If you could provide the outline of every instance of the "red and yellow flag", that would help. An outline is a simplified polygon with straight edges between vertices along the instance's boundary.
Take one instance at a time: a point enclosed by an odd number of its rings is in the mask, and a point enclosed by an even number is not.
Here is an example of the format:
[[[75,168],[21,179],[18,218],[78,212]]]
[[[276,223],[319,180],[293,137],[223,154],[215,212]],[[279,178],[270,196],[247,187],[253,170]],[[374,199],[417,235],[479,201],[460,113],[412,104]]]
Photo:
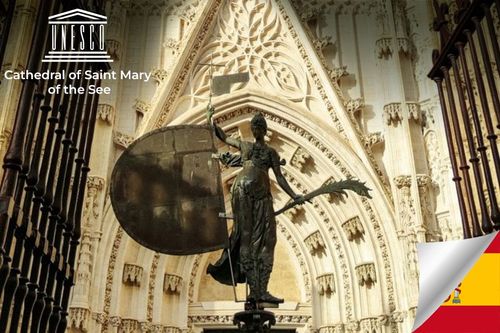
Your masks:
[[[499,232],[493,241],[479,259],[464,279],[431,317],[414,332],[417,333],[500,333],[500,234]]]

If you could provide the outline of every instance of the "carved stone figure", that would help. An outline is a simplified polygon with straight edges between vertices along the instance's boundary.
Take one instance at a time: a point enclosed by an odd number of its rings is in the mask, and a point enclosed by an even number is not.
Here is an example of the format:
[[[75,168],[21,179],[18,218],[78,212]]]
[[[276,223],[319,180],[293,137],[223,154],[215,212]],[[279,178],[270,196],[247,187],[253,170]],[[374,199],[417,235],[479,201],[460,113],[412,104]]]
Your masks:
[[[265,118],[259,113],[254,116],[251,121],[251,130],[256,142],[243,141],[227,136],[222,129],[212,121],[214,107],[209,107],[208,116],[217,137],[227,144],[240,150],[240,161],[236,162],[236,158],[223,157],[221,161],[229,161],[232,166],[241,164],[242,168],[231,188],[231,200],[234,222],[233,232],[230,237],[231,264],[226,250],[219,260],[213,265],[209,265],[207,272],[220,282],[229,285],[233,283],[229,266],[233,266],[235,282],[240,283],[247,281],[250,289],[248,300],[282,304],[283,300],[270,294],[267,289],[274,260],[274,250],[276,243],[276,224],[270,187],[270,182],[268,171],[272,169],[281,188],[298,204],[304,203],[304,197],[295,193],[282,174],[280,167],[280,158],[277,152],[266,144],[264,140],[267,129]]]

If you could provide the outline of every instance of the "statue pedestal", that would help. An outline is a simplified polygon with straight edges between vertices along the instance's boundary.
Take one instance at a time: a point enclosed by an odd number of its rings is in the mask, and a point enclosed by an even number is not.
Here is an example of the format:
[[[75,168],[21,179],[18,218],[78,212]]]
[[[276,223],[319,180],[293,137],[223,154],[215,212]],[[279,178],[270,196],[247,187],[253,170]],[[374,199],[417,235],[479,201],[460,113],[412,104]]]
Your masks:
[[[238,329],[242,332],[269,332],[272,326],[275,325],[276,321],[274,313],[269,311],[263,310],[265,308],[278,308],[278,304],[274,303],[267,303],[261,302],[247,301],[245,304],[245,311],[242,311],[235,314],[233,319],[233,323],[238,326]]]

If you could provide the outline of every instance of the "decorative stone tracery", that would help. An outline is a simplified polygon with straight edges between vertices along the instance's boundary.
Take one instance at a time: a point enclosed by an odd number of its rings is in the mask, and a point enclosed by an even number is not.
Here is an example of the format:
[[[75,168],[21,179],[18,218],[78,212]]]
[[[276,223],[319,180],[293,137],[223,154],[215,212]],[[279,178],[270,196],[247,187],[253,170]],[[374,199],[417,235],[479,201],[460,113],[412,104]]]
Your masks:
[[[342,227],[347,236],[348,240],[352,241],[353,240],[362,237],[362,236],[365,232],[363,227],[361,221],[358,216],[349,219],[342,224]]]
[[[321,295],[330,295],[334,293],[335,291],[335,283],[334,276],[331,272],[330,273],[320,275],[316,278],[317,282],[318,294]]]
[[[164,276],[164,280],[163,289],[165,293],[174,293],[179,294],[181,290],[182,286],[182,277],[177,275],[171,274],[165,274]]]
[[[375,267],[373,263],[366,263],[364,264],[359,265],[355,268],[358,281],[359,285],[361,286],[365,285],[369,286],[376,282],[377,280],[375,271]]]
[[[308,249],[310,253],[314,255],[319,253],[323,251],[326,247],[325,243],[321,234],[319,231],[315,231],[304,239],[304,242]]]
[[[123,283],[134,286],[140,286],[143,278],[143,269],[141,266],[133,264],[125,264],[123,270],[123,277],[122,279]]]

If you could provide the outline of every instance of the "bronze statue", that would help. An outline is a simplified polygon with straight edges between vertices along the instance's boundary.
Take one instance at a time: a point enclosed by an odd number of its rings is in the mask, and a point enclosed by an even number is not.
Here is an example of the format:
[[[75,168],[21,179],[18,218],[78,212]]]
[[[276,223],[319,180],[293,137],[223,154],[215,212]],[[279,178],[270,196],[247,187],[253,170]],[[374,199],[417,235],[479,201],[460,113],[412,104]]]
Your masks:
[[[227,137],[223,130],[213,122],[212,118],[214,110],[212,106],[208,108],[208,117],[217,137],[227,144],[240,150],[240,155],[222,155],[222,162],[231,166],[243,166],[231,188],[231,200],[234,223],[233,231],[230,237],[231,258],[225,250],[220,259],[213,265],[209,265],[207,272],[221,283],[231,285],[233,281],[231,277],[230,263],[234,270],[234,282],[240,283],[247,281],[250,291],[246,300],[271,303],[282,303],[283,299],[271,295],[267,290],[274,259],[274,251],[276,243],[276,224],[270,187],[270,182],[268,171],[272,169],[280,186],[293,200],[295,204],[302,204],[305,200],[304,196],[295,193],[292,189],[283,175],[280,168],[280,158],[277,152],[265,143],[264,139],[267,129],[266,121],[262,114],[258,113],[251,119],[251,130],[256,142],[249,142]]]

